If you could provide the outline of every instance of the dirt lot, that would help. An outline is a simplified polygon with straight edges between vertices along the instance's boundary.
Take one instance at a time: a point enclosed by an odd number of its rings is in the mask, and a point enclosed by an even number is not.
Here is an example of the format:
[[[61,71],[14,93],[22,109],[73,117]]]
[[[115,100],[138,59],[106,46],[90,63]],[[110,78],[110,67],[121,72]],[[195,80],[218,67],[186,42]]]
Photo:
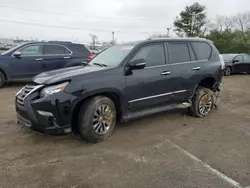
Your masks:
[[[234,75],[224,79],[219,110],[214,110],[210,116],[203,119],[198,119],[188,116],[185,111],[168,112],[155,115],[131,122],[124,125],[119,125],[111,138],[100,144],[88,144],[77,140],[70,136],[62,136],[58,137],[37,135],[15,123],[16,119],[13,102],[15,93],[23,86],[19,84],[12,84],[0,90],[0,187],[6,188],[21,187],[49,187],[94,188],[98,187],[107,188],[113,187],[117,188],[144,187],[181,188],[186,187],[190,188],[201,187],[219,188],[240,187],[245,188],[250,186],[250,86],[250,75]]]

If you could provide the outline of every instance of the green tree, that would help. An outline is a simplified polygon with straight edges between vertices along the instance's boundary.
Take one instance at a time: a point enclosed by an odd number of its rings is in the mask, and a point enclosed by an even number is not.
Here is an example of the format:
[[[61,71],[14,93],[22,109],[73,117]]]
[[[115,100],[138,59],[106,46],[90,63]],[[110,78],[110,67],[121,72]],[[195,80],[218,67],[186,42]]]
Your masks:
[[[204,27],[206,24],[207,23],[205,10],[205,6],[201,5],[200,4],[196,2],[190,6],[186,6],[184,10],[184,11],[181,12],[179,16],[177,16],[174,22],[174,25],[176,33],[179,36],[185,36],[183,35],[190,37],[194,36],[198,36],[203,35],[204,31]]]
[[[249,53],[250,47],[250,32],[245,32],[243,36],[242,33],[242,31],[238,30],[228,30],[220,31],[216,29],[211,31],[210,32],[209,34],[205,36],[206,38],[212,40],[215,45],[220,52],[221,53]],[[244,39],[243,37],[244,35]]]

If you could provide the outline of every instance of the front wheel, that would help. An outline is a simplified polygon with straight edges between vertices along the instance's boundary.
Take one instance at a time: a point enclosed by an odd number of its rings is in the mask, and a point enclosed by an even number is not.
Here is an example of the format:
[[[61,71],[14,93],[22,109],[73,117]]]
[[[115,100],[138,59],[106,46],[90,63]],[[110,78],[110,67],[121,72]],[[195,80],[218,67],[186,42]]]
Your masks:
[[[84,102],[80,111],[78,119],[78,130],[82,139],[88,142],[96,143],[104,140],[109,137],[112,133],[114,129],[116,122],[116,109],[115,105],[111,99],[107,97],[102,96],[98,96],[90,99]]]
[[[213,108],[214,106],[214,100],[213,93],[210,89],[202,87],[198,87],[192,100],[192,105],[189,109],[189,113],[193,116],[198,117],[200,118],[205,116],[209,114]]]

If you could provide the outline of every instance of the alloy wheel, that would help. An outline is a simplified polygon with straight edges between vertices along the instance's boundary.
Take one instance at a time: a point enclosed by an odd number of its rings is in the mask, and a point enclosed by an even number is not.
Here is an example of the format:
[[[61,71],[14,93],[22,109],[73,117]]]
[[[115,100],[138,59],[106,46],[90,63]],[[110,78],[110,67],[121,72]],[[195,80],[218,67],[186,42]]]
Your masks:
[[[100,105],[96,110],[94,114],[92,122],[93,124],[93,128],[96,134],[101,135],[105,135],[109,130],[113,121],[114,121],[114,117],[111,109],[110,106],[106,105]]]
[[[205,94],[200,98],[199,103],[199,113],[204,116],[209,113],[212,108],[213,102],[212,96],[208,95],[209,94]]]

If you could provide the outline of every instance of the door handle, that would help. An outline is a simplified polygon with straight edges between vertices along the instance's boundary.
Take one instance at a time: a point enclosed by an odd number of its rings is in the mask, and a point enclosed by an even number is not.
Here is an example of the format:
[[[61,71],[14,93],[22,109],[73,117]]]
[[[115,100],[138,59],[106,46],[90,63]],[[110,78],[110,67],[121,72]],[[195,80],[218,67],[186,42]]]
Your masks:
[[[201,69],[201,67],[197,67],[193,68],[193,71],[197,71]]]
[[[34,60],[39,61],[43,60],[43,58],[42,58],[38,58]]]
[[[168,71],[165,71],[160,74],[162,75],[170,75],[172,73]]]
[[[63,58],[65,59],[70,59],[72,57],[67,56],[65,57]]]

